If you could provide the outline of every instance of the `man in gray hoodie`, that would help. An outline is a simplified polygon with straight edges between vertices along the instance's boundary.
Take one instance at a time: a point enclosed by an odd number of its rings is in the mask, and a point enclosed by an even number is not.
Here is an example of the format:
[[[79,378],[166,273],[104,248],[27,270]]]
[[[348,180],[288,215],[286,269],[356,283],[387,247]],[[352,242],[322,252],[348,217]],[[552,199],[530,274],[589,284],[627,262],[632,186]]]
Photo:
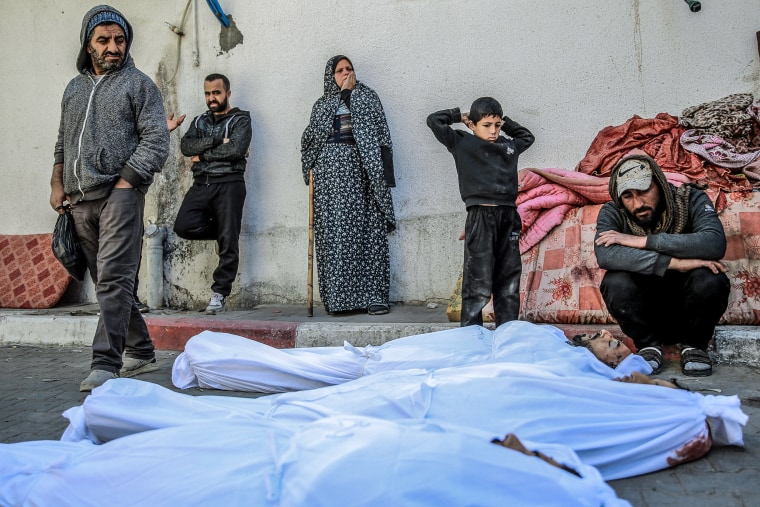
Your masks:
[[[142,316],[133,299],[133,288],[141,250],[145,193],[168,156],[169,134],[160,92],[150,78],[136,68],[129,53],[134,34],[132,26],[120,12],[105,4],[91,9],[83,18],[80,36],[81,45],[76,64],[78,75],[71,80],[64,91],[51,185],[50,205],[62,214],[69,207],[96,291],[100,314],[93,342],[93,356],[90,375],[80,384],[80,391],[88,392],[112,378],[135,375],[157,369],[153,344]]]
[[[730,285],[725,266],[720,262],[726,251],[725,232],[709,197],[689,183],[677,188],[666,180],[664,173],[654,160],[644,154],[625,156],[612,170],[609,185],[612,201],[603,205],[597,219],[597,230],[594,247],[599,267],[606,270],[600,289],[609,312],[616,319],[624,333],[633,339],[640,355],[649,362],[656,374],[660,371],[662,363],[662,345],[679,343],[681,352],[681,365],[684,375],[704,376],[712,374],[712,364],[706,350],[719,319],[727,307]]]

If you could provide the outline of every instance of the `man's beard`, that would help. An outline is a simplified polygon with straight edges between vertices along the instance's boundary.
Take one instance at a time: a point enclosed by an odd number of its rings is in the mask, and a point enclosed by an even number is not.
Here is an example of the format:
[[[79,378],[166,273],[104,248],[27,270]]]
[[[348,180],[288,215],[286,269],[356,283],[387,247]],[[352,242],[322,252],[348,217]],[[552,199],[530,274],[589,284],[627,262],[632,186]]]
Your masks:
[[[220,102],[208,103],[207,105],[211,111],[216,113],[217,112],[225,111],[227,109],[228,105],[228,101],[226,99]]]
[[[105,52],[100,54],[90,45],[89,47],[91,56],[92,56],[94,65],[99,69],[106,72],[119,68],[122,64],[124,60],[124,55],[120,52],[115,53],[109,52]],[[106,56],[119,56],[118,60],[106,60]]]
[[[650,229],[657,225],[663,212],[660,205],[658,208],[653,210],[651,207],[646,207],[637,209],[634,213],[628,213],[633,221],[640,226],[645,229]],[[638,217],[635,213],[643,210],[652,210],[648,218],[643,219]]]

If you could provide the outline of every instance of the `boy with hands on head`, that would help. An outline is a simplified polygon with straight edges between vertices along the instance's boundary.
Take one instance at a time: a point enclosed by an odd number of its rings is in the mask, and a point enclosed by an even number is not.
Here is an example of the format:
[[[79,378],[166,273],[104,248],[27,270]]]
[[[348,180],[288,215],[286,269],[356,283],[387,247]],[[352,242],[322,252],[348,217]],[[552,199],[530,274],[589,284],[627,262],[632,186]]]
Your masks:
[[[504,115],[500,103],[491,97],[481,97],[474,101],[468,113],[463,113],[457,108],[438,111],[428,116],[427,123],[435,136],[454,157],[458,178],[461,197],[467,208],[462,290],[461,326],[483,325],[482,310],[493,294],[495,321],[497,328],[502,323],[519,318],[519,282],[522,268],[519,247],[519,239],[522,226],[516,204],[518,185],[517,163],[519,155],[530,147],[535,139],[529,130]],[[450,125],[463,122],[473,133],[453,129]]]

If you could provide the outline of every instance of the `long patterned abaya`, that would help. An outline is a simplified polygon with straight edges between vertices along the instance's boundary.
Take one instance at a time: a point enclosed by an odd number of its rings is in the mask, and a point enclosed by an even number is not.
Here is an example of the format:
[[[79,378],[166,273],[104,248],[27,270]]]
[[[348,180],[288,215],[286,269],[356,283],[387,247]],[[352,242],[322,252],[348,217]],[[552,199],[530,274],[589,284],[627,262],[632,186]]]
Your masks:
[[[308,183],[309,171],[313,171],[314,193],[314,234],[320,297],[328,313],[367,308],[376,304],[387,305],[389,301],[390,273],[389,251],[387,234],[395,228],[395,220],[390,189],[393,175],[385,176],[382,152],[390,153],[391,140],[383,109],[377,93],[359,81],[350,96],[350,109],[352,132],[356,144],[327,142],[332,133],[334,119],[341,105],[340,90],[333,77],[334,64],[346,57],[339,55],[327,61],[324,77],[324,94],[314,105],[309,124],[302,136],[302,165],[304,180]]]

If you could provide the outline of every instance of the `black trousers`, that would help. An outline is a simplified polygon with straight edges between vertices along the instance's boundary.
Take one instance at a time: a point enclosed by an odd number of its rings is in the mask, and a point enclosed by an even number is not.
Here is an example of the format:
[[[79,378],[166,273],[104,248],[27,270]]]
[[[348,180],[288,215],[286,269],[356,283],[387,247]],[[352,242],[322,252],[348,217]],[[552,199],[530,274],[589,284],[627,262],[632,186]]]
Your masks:
[[[679,343],[705,350],[713,334],[717,323],[727,307],[730,285],[728,277],[722,273],[716,275],[706,268],[700,268],[687,272],[667,271],[664,277],[621,271],[607,271],[599,287],[608,310],[617,321],[622,331],[633,340],[638,349],[649,346],[675,344]]]
[[[239,261],[239,237],[241,229],[243,207],[246,195],[246,186],[243,180],[223,183],[195,184],[188,190],[180,207],[174,226],[174,231],[179,237],[190,240],[216,240],[218,245],[219,264],[213,273],[212,291],[227,297],[231,293],[232,284],[237,274]]]
[[[522,268],[519,246],[519,240],[521,229],[521,220],[515,207],[507,206],[471,206],[468,210],[465,229],[465,242],[462,289],[461,326],[483,325],[482,311],[493,293],[495,320],[496,326],[518,318],[519,312],[519,285]]]

